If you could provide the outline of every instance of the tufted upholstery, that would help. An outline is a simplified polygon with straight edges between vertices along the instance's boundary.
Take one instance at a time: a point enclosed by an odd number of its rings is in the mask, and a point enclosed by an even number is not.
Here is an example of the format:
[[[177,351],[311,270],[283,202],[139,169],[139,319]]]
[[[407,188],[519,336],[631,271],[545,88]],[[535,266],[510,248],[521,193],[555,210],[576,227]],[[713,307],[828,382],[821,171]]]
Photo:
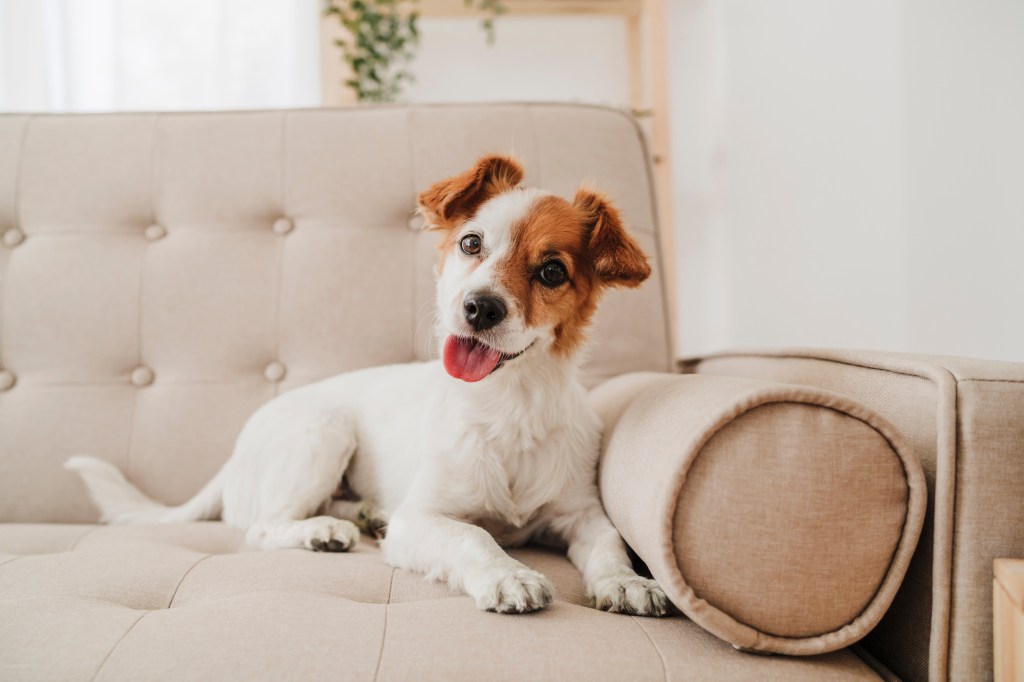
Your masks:
[[[656,255],[655,223],[645,151],[632,120],[613,109],[560,105],[495,105],[170,115],[0,116],[0,516],[3,521],[86,522],[96,518],[80,483],[59,464],[71,454],[91,454],[112,460],[146,492],[170,504],[190,497],[225,461],[245,417],[282,390],[346,370],[429,357],[435,235],[420,233],[413,212],[417,190],[465,168],[487,151],[513,151],[525,162],[527,182],[570,197],[584,177],[609,190],[648,253]],[[637,292],[611,292],[601,309],[588,376],[592,382],[625,371],[670,368],[662,292],[657,279]]]
[[[502,680],[547,679],[656,680],[878,680],[877,676],[849,650],[812,658],[759,657],[740,653],[685,619],[641,619],[605,613],[583,606],[581,577],[561,555],[534,548],[515,553],[528,564],[546,573],[556,585],[560,599],[546,612],[521,617],[479,613],[469,598],[452,594],[445,587],[385,566],[368,542],[343,555],[300,551],[241,551],[242,534],[217,522],[163,526],[0,525],[0,608],[9,616],[0,620],[0,679],[193,680],[257,679]]]

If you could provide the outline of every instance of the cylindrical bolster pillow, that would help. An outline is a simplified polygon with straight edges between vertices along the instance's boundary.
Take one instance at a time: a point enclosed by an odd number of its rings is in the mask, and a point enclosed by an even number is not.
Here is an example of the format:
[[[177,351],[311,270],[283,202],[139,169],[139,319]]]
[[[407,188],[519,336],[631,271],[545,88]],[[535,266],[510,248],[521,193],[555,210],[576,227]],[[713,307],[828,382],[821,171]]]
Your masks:
[[[591,397],[606,425],[599,482],[607,513],[626,541],[646,563],[675,605],[698,625],[741,649],[797,655],[822,654],[854,643],[876,626],[896,594],[920,534],[927,502],[923,472],[908,444],[881,418],[853,400],[815,388],[728,377],[692,375],[628,374],[595,388]]]

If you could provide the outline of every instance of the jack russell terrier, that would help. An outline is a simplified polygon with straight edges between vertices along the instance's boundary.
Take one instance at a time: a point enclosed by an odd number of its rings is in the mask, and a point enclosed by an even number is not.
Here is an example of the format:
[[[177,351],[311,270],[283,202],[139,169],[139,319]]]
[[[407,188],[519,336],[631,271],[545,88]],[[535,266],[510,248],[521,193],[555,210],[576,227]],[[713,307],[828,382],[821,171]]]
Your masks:
[[[183,522],[218,518],[246,531],[247,542],[257,547],[344,551],[357,543],[361,529],[376,533],[386,524],[382,553],[389,565],[427,574],[471,595],[479,608],[502,613],[530,612],[550,605],[554,589],[546,577],[509,556],[502,548],[537,540],[565,545],[597,609],[657,617],[667,612],[667,598],[658,583],[635,574],[622,539],[603,511],[597,484],[601,424],[578,378],[584,336],[603,290],[612,286],[638,287],[651,274],[646,256],[624,228],[617,211],[603,195],[582,187],[571,202],[537,189],[519,187],[524,171],[514,158],[489,155],[467,172],[438,183],[419,195],[419,208],[429,228],[443,233],[436,291],[439,337],[443,339],[443,361],[388,366],[347,373],[282,394],[256,411],[240,433],[231,459],[195,497],[178,507],[165,507],[141,494],[113,465],[92,457],[72,457],[65,466],[79,473],[107,523]]]

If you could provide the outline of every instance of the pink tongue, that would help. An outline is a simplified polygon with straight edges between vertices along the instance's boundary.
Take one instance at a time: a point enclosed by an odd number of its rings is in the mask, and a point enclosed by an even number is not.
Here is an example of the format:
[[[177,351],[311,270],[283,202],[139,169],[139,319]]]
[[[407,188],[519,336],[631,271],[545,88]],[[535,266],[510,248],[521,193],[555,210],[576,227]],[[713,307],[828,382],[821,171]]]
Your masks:
[[[490,374],[500,362],[501,356],[500,351],[489,347],[475,340],[450,335],[445,342],[443,353],[443,363],[446,370],[452,377],[468,382],[478,382]]]

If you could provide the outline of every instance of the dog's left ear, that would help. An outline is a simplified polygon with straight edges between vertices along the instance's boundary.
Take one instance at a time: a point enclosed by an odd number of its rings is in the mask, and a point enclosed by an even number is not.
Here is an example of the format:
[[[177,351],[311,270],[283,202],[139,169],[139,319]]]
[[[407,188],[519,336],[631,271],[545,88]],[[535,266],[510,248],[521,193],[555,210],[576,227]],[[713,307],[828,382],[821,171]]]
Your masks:
[[[581,188],[576,193],[573,204],[581,216],[584,226],[589,230],[588,251],[593,261],[595,272],[602,283],[609,286],[637,287],[650,276],[651,270],[647,257],[636,242],[628,233],[622,222],[618,211],[604,195],[586,188]]]
[[[473,168],[461,174],[439,182],[420,194],[418,199],[421,212],[426,216],[428,229],[446,229],[470,218],[484,201],[502,192],[515,188],[521,181],[524,174],[522,166],[511,156],[494,155],[481,158]]]

